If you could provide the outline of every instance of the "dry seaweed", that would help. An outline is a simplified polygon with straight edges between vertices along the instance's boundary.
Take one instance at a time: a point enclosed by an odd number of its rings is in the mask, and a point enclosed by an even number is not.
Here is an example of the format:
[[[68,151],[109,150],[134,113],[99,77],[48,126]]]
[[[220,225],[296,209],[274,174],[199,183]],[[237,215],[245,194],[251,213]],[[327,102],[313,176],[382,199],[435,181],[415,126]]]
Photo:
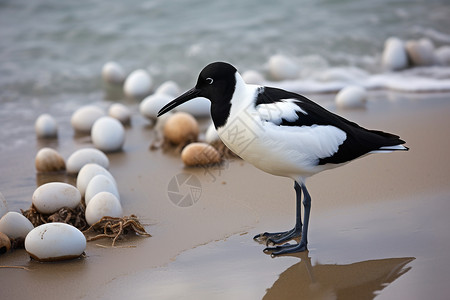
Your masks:
[[[84,205],[80,203],[77,207],[73,209],[65,207],[62,208],[56,212],[49,214],[45,214],[38,212],[34,206],[32,206],[26,211],[21,210],[23,215],[30,220],[31,223],[36,227],[43,224],[55,222],[60,222],[69,224],[77,228],[82,231],[89,227],[86,221],[85,216],[85,209]]]

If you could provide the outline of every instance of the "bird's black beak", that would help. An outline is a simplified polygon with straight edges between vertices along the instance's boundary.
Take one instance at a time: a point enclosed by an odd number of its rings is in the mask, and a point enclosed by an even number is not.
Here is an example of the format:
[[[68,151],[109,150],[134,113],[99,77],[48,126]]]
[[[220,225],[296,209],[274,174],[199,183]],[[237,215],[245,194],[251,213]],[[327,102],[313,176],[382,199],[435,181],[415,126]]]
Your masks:
[[[194,87],[167,104],[162,108],[160,110],[157,115],[157,117],[159,117],[173,109],[178,106],[188,101],[197,97],[199,97],[201,90]]]

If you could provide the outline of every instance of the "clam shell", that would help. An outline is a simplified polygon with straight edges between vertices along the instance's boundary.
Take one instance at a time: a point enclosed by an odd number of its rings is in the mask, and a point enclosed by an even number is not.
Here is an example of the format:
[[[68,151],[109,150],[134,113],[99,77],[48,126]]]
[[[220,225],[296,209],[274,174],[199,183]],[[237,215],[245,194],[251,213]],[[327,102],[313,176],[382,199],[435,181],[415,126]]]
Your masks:
[[[35,166],[37,171],[45,173],[46,172],[54,172],[58,171],[65,170],[66,167],[64,159],[56,150],[49,148],[45,147],[45,148],[40,149],[35,158]]]
[[[191,143],[185,147],[181,153],[181,157],[183,162],[186,166],[207,165],[221,162],[221,157],[219,153],[215,148],[208,144],[204,143]]]

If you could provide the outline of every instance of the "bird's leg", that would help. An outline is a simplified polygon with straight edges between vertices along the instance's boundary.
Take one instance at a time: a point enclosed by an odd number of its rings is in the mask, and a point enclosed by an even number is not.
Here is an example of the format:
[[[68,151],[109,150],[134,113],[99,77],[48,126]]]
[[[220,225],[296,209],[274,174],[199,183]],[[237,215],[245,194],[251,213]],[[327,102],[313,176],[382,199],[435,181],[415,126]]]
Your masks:
[[[266,241],[267,245],[271,244],[273,245],[282,244],[296,238],[300,237],[302,232],[301,209],[301,196],[302,190],[300,185],[295,181],[294,188],[296,192],[296,223],[294,228],[288,231],[271,233],[266,232],[255,236],[254,239],[260,241]]]
[[[309,220],[310,214],[311,202],[311,198],[309,193],[307,190],[305,185],[301,182],[301,188],[304,195],[303,199],[304,213],[304,220],[303,218],[304,224],[302,230],[301,239],[299,244],[293,245],[285,245],[279,246],[272,248],[267,248],[263,251],[268,252],[275,251],[270,254],[274,256],[292,253],[301,252],[307,250],[307,237]]]

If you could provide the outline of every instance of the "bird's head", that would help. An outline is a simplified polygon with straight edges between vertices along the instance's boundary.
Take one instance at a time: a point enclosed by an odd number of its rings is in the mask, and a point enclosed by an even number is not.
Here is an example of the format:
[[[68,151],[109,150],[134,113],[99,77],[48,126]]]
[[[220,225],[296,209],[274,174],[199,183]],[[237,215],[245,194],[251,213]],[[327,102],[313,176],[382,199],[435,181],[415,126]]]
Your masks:
[[[223,62],[215,62],[206,66],[200,73],[195,87],[184,93],[163,107],[158,113],[158,117],[168,112],[178,106],[188,101],[198,97],[203,97],[209,99],[213,105],[228,105],[234,92],[236,84],[236,75],[237,71],[235,67],[230,64]]]

